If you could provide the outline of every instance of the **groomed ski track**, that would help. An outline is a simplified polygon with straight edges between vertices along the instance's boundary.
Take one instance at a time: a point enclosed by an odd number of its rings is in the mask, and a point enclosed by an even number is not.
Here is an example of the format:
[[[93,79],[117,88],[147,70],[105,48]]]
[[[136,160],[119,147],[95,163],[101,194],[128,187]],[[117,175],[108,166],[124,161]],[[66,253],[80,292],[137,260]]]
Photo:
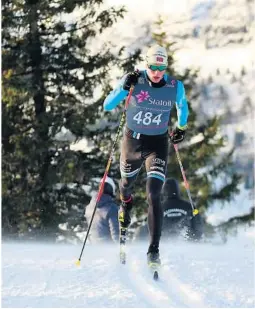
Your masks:
[[[72,308],[100,307],[151,308],[188,307],[192,308],[229,307],[241,307],[251,308],[255,305],[253,293],[254,289],[254,248],[251,241],[245,241],[235,240],[224,245],[177,243],[161,243],[161,255],[162,265],[159,275],[159,281],[155,282],[146,265],[146,259],[147,243],[135,244],[127,244],[127,265],[119,264],[118,246],[95,246],[89,245],[85,248],[80,267],[75,266],[75,261],[79,256],[81,245],[3,243],[2,248],[2,307],[14,307],[55,308],[59,307]]]

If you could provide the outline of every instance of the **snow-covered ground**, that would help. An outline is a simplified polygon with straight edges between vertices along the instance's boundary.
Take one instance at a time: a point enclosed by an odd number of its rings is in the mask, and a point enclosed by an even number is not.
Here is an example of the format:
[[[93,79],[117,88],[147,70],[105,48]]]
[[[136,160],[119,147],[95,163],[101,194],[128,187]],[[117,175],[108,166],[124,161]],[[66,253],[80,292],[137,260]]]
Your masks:
[[[254,281],[255,272],[254,247],[254,233],[243,232],[237,238],[232,238],[224,245],[207,243],[201,244],[192,244],[181,242],[161,243],[162,269],[160,275],[160,281],[154,282],[146,266],[146,254],[147,244],[128,244],[128,263],[124,265],[119,265],[118,254],[118,245],[105,247],[101,245],[100,247],[89,245],[85,248],[80,267],[75,266],[75,261],[79,256],[82,245],[6,243],[2,244],[2,307],[15,307],[50,308],[65,307],[69,308],[108,307],[149,307],[191,307],[195,308],[228,307],[241,307],[251,308],[255,306],[254,293],[255,286]]]

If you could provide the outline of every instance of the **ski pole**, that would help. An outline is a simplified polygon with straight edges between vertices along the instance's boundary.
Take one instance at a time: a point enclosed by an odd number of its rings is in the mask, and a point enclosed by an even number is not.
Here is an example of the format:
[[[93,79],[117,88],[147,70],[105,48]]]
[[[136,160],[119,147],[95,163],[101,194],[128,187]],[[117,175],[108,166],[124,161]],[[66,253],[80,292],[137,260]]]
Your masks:
[[[79,266],[80,264],[81,259],[87,240],[90,230],[94,217],[97,207],[98,203],[100,200],[103,193],[104,186],[106,178],[108,174],[113,157],[117,143],[119,136],[125,122],[126,115],[126,111],[133,91],[135,86],[131,85],[130,90],[125,102],[125,106],[116,135],[115,139],[112,146],[110,154],[102,180],[100,184],[99,189],[96,200],[94,209],[92,215],[85,238],[83,244],[83,245],[79,258],[76,262],[76,265]]]
[[[179,164],[183,178],[185,186],[189,199],[190,203],[192,207],[192,210],[193,216],[197,215],[199,213],[198,209],[195,208],[191,195],[189,187],[189,184],[186,178],[186,176],[184,170],[179,153],[177,144],[173,144],[173,146],[175,150],[178,162],[179,162]]]

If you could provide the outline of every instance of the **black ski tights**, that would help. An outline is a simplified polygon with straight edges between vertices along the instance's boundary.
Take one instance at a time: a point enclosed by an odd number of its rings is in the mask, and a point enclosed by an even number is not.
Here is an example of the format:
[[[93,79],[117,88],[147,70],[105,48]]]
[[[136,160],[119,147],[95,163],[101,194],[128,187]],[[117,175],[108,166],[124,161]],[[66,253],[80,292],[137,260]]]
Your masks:
[[[148,210],[148,224],[150,235],[150,246],[154,246],[158,248],[161,235],[162,226],[163,220],[163,211],[160,199],[160,195],[163,184],[163,182],[157,178],[151,177],[147,179],[146,188],[147,196],[147,200],[149,205]]]
[[[160,199],[160,195],[163,184],[162,180],[152,177],[147,178],[146,187],[147,201],[149,206],[148,209],[148,224],[150,236],[150,246],[158,247],[161,234],[162,225],[163,219],[163,211]],[[120,192],[124,200],[130,198],[132,190],[132,185],[135,179],[133,178],[125,178],[120,180]],[[135,202],[134,205],[135,208]]]

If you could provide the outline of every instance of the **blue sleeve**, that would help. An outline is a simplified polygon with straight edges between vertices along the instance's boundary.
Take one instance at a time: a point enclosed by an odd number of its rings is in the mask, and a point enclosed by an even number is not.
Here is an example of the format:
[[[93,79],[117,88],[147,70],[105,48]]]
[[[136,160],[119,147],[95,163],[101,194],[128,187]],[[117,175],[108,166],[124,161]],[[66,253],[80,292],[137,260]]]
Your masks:
[[[104,101],[103,105],[105,111],[109,111],[113,109],[127,96],[128,92],[128,91],[123,89],[123,83],[125,79],[126,75],[121,79],[121,80],[117,87],[113,90],[110,93],[106,98]]]
[[[181,81],[177,81],[177,88],[176,105],[178,120],[178,126],[179,128],[184,127],[187,125],[187,121],[189,113],[188,106],[185,93],[185,89],[183,84]]]

